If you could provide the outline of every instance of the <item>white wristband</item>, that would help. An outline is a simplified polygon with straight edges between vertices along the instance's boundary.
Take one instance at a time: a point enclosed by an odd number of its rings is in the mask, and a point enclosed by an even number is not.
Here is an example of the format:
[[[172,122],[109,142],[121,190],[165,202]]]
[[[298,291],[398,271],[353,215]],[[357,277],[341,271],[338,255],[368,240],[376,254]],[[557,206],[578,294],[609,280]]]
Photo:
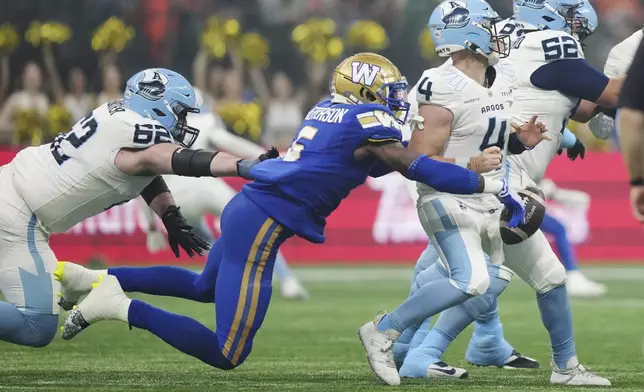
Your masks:
[[[498,194],[503,189],[503,185],[502,181],[483,177],[484,179],[484,186],[483,193]]]

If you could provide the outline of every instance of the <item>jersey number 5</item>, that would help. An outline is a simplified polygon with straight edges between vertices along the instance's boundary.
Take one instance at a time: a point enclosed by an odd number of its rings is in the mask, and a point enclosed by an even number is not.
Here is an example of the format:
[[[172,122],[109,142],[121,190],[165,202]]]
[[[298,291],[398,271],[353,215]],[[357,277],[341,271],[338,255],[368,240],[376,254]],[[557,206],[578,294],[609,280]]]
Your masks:
[[[545,61],[557,60],[563,58],[577,58],[579,57],[577,41],[573,38],[568,36],[564,36],[560,37],[553,37],[542,41],[542,47],[544,51]]]
[[[298,135],[285,155],[282,161],[290,161],[288,162],[297,161],[300,157],[301,153],[304,149],[305,145],[301,143],[307,140],[312,140],[316,134],[318,130],[317,128],[310,126],[305,126],[299,131]]]
[[[69,132],[57,135],[54,140],[50,145],[50,150],[54,158],[59,165],[61,165],[71,157],[65,155],[62,151],[61,143],[67,141],[73,148],[78,148],[83,144],[96,132],[98,125],[95,119],[90,116],[86,116],[73,126]]]

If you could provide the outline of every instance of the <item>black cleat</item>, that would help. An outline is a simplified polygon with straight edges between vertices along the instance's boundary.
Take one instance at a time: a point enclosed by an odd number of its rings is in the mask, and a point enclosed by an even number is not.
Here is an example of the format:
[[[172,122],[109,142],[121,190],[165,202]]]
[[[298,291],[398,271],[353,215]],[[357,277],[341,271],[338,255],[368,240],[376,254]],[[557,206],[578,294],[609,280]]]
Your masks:
[[[536,369],[540,367],[540,365],[538,361],[532,358],[523,355],[515,350],[514,349],[512,353],[504,365],[497,365],[495,366],[504,369]],[[470,362],[473,365],[480,367],[490,367],[495,365],[486,365],[477,364]]]

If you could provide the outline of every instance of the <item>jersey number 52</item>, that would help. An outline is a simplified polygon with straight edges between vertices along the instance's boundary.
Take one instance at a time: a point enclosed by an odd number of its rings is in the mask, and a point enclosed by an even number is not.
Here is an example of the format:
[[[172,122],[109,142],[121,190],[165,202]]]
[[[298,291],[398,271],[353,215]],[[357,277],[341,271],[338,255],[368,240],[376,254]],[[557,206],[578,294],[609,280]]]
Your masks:
[[[542,41],[542,47],[544,51],[544,56],[546,61],[558,60],[562,58],[577,58],[579,57],[577,41],[573,38],[568,36],[557,36]]]

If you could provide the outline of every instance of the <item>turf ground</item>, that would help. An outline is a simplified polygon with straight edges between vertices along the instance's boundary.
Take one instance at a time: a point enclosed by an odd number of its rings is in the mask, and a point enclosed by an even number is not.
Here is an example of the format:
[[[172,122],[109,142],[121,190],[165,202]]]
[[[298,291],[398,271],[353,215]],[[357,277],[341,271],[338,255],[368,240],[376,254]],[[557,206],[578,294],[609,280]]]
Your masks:
[[[1,343],[0,389],[25,391],[251,391],[373,391],[391,388],[380,384],[370,370],[356,334],[357,328],[381,309],[391,309],[407,295],[410,269],[390,268],[308,268],[296,270],[313,296],[309,302],[290,302],[275,296],[264,325],[255,341],[254,351],[242,367],[228,372],[214,370],[192,358],[175,351],[152,335],[140,330],[129,331],[125,323],[107,322],[93,326],[68,343],[58,336],[48,348],[30,349]],[[588,268],[589,275],[608,284],[609,295],[601,299],[572,301],[578,352],[583,363],[613,381],[612,391],[644,391],[643,343],[644,299],[644,268]],[[543,391],[558,389],[549,385],[549,340],[541,324],[531,288],[515,280],[501,298],[500,311],[507,338],[517,349],[541,362],[542,370],[518,371],[470,367],[470,379],[456,382],[421,380],[403,380],[402,390],[461,391]],[[155,305],[196,318],[208,326],[214,326],[212,305],[192,303],[184,300],[146,296],[139,296]],[[445,359],[455,366],[469,367],[464,358],[464,351],[471,332],[467,330],[451,347]],[[575,390],[604,390],[595,388],[571,388]]]

